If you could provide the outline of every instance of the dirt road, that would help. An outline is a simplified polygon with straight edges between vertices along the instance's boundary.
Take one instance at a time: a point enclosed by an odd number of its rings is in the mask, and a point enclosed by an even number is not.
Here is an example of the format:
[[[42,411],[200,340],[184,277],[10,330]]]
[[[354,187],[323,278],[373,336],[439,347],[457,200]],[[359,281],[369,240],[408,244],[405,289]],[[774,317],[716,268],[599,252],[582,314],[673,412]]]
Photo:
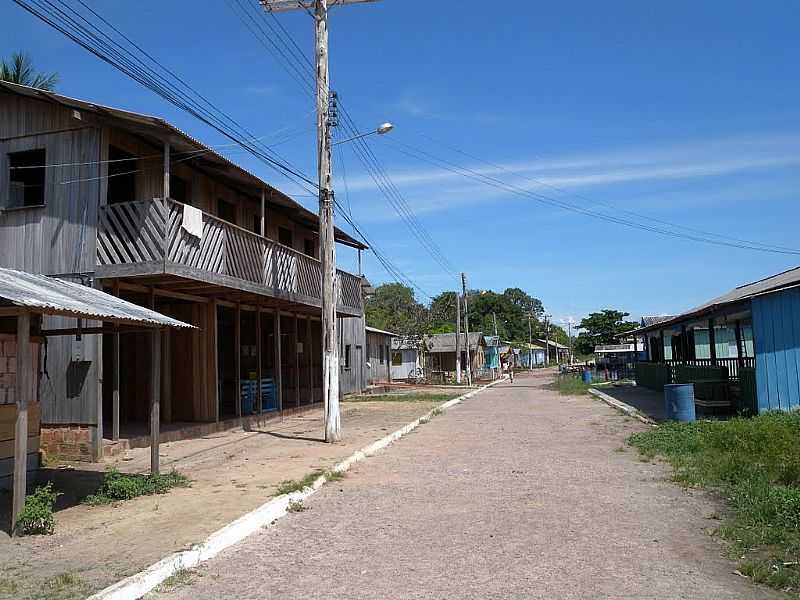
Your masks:
[[[436,418],[383,453],[361,464],[343,481],[329,485],[307,502],[305,511],[292,514],[180,580],[177,587],[151,595],[161,600],[300,598],[504,598],[581,599],[591,598],[716,599],[783,598],[780,594],[756,587],[733,573],[735,566],[722,558],[720,545],[703,530],[715,527],[713,503],[698,495],[692,496],[668,482],[665,467],[640,461],[634,450],[621,448],[625,437],[644,426],[587,397],[562,397],[541,387],[545,380],[539,375],[496,387]]]

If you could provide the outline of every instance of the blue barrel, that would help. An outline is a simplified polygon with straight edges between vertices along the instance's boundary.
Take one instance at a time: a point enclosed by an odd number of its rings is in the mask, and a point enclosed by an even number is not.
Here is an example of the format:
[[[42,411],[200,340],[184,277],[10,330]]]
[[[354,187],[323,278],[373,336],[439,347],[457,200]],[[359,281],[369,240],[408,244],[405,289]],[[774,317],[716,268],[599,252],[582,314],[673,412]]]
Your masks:
[[[664,385],[665,410],[667,419],[682,422],[691,422],[696,420],[694,388],[694,384],[690,383],[686,384],[670,384]]]
[[[587,369],[585,369],[582,373],[582,381],[586,384],[591,384],[592,382],[592,374],[591,370]]]

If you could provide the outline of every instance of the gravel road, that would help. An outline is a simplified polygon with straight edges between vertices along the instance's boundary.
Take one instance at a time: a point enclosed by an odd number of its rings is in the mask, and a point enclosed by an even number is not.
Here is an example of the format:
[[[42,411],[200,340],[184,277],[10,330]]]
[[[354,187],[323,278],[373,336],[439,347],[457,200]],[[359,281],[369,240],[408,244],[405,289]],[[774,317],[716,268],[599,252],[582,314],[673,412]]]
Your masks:
[[[537,598],[548,599],[629,598],[664,599],[740,599],[785,598],[734,574],[735,566],[722,558],[720,545],[705,532],[717,524],[710,518],[716,506],[701,494],[691,495],[670,483],[664,466],[639,461],[636,451],[622,446],[627,435],[644,427],[590,397],[562,397],[542,387],[547,376],[538,374],[497,386],[439,416],[377,456],[359,464],[343,481],[330,484],[306,502],[306,511],[294,513],[199,568],[179,586],[150,595],[153,599],[172,600],[295,598]]]

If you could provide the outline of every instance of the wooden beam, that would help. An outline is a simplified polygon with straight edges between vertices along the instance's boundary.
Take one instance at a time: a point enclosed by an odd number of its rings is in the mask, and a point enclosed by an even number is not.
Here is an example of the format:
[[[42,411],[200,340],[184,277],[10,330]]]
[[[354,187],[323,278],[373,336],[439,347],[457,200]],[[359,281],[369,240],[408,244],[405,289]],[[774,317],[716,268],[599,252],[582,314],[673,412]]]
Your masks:
[[[256,307],[256,352],[257,356],[256,383],[256,401],[258,405],[258,414],[263,414],[263,403],[261,390],[262,374],[262,335],[261,312],[261,307]]]
[[[713,365],[717,366],[716,341],[716,335],[714,321],[714,317],[708,319],[709,334],[710,356]]]
[[[160,434],[160,404],[161,360],[161,333],[155,330],[151,335],[151,388],[150,411],[150,434],[151,456],[151,474],[158,474],[160,471],[160,458],[159,454]]]
[[[120,437],[120,335],[117,329],[113,335],[113,371],[112,394],[112,441],[118,441]],[[119,280],[115,280],[114,285],[114,295],[120,296],[120,284]]]
[[[207,303],[210,301],[207,297],[188,294],[161,288],[153,288],[153,291],[156,296],[201,303]],[[130,291],[142,293],[150,293],[150,288],[146,286],[115,280],[115,288],[118,287]]]
[[[307,367],[307,386],[308,390],[309,404],[314,404],[314,388],[313,365],[312,337],[311,324],[311,319],[307,315],[306,320],[306,346],[304,349],[306,357]]]
[[[266,188],[262,188],[261,199],[260,222],[260,234],[262,237],[266,237]]]
[[[300,390],[300,361],[298,343],[299,345],[299,328],[298,317],[295,313],[293,321],[294,330],[293,333],[293,348],[295,383],[295,405],[298,409],[301,403]]]
[[[27,489],[28,419],[28,409],[33,388],[32,381],[32,374],[30,335],[30,313],[25,312],[18,315],[16,344],[17,350],[16,398],[17,412],[15,426],[14,453],[14,466],[12,496],[11,531],[16,534],[16,522],[24,507]]]
[[[274,347],[275,367],[274,382],[276,398],[278,407],[278,411],[283,412],[282,369],[281,342],[281,333],[280,314],[278,310],[273,313],[274,328],[273,326],[274,336]]]
[[[171,352],[171,333],[170,329],[165,329],[163,333],[163,368],[162,372],[163,398],[163,404],[164,422],[168,424],[172,422],[172,375]]]
[[[236,392],[236,404],[235,409],[237,418],[242,416],[242,409],[241,386],[240,382],[241,378],[241,305],[237,304],[235,311],[235,329],[234,333],[235,341],[235,376],[234,381]]]
[[[215,422],[219,422],[220,415],[219,412],[220,399],[219,394],[219,367],[218,344],[218,304],[216,299],[213,299],[211,309],[212,311],[211,320],[213,335],[213,371],[214,389],[212,393],[215,400],[215,406],[214,410],[215,418]]]

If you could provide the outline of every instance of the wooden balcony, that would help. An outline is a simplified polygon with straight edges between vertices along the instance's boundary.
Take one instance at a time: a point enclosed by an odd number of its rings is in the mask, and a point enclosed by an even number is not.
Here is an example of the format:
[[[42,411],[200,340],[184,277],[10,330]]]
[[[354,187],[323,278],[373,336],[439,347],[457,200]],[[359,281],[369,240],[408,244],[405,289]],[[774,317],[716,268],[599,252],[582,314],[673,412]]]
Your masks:
[[[97,278],[105,278],[170,275],[316,307],[321,306],[321,263],[316,259],[203,212],[203,238],[194,237],[182,228],[183,204],[171,200],[155,199],[107,205],[100,208],[97,232]],[[362,312],[360,277],[338,270],[338,312],[358,317]]]

